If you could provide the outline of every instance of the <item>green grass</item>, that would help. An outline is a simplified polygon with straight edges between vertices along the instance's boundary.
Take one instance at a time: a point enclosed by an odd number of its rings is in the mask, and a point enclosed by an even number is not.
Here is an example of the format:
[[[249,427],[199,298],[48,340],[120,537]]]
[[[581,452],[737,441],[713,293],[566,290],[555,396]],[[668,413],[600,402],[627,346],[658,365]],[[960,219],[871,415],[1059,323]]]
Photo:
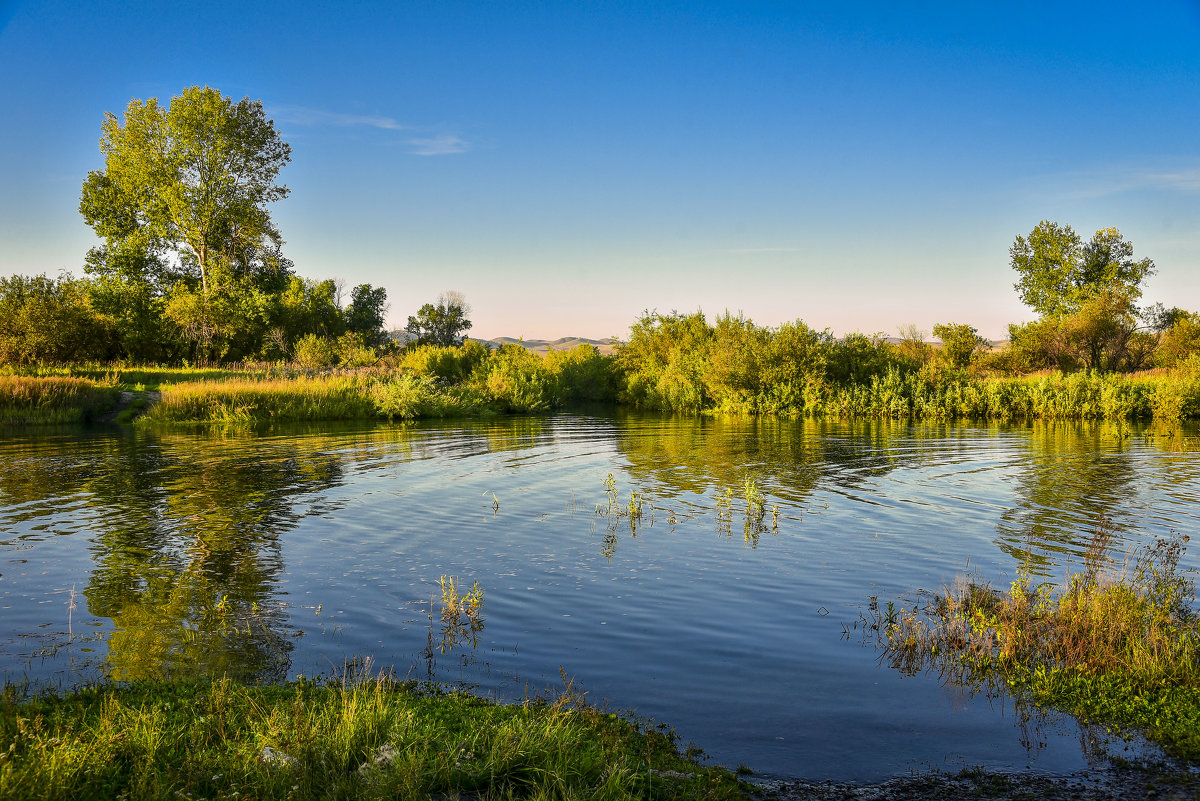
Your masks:
[[[878,633],[892,666],[906,672],[934,670],[953,683],[1005,688],[1019,701],[1064,711],[1084,720],[1104,724],[1123,732],[1140,732],[1178,758],[1200,763],[1200,618],[1194,610],[1194,584],[1178,567],[1187,537],[1161,540],[1137,553],[1118,570],[1106,569],[1105,555],[1112,533],[1102,524],[1096,530],[1084,567],[1059,586],[1017,580],[1007,592],[964,579],[958,587],[924,604],[880,607],[873,601],[865,620],[868,630]]]
[[[74,423],[89,419],[110,409],[116,404],[119,392],[111,386],[102,386],[88,379],[65,377],[29,377],[13,375],[0,375],[0,424],[16,424],[20,425]]]
[[[280,686],[245,686],[229,681],[140,684],[86,689],[70,694],[21,701],[9,689],[0,705],[0,799],[297,799],[468,798],[491,799],[737,799],[749,797],[731,772],[702,765],[679,751],[672,736],[596,710],[571,691],[555,701],[502,706],[465,694],[430,689],[382,678],[321,684],[302,680]]]
[[[259,365],[215,367],[191,367],[94,363],[83,363],[64,366],[39,366],[19,368],[10,366],[4,369],[30,377],[68,377],[83,378],[121,389],[131,390],[140,387],[144,390],[158,390],[161,385],[193,381],[217,381],[229,379],[263,379],[297,374],[295,370]]]
[[[378,410],[367,393],[367,381],[351,376],[259,380],[247,378],[235,378],[213,381],[189,381],[161,386],[161,400],[138,419],[143,423],[194,423],[253,424],[269,422],[366,419],[378,417]]]

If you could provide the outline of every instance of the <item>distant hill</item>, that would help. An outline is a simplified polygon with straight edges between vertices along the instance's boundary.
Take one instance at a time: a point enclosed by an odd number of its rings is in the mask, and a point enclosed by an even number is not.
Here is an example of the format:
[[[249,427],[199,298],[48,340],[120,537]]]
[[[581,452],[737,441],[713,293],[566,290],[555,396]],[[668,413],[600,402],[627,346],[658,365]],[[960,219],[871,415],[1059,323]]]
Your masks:
[[[509,344],[520,345],[533,352],[543,354],[553,351],[570,350],[581,344],[591,345],[597,348],[601,354],[610,355],[615,353],[617,340],[611,338],[601,339],[592,339],[577,337],[564,337],[551,341],[535,339],[521,339],[510,337],[499,337],[489,340],[470,337],[475,341],[480,342],[492,348],[498,348],[502,345]],[[391,338],[401,343],[407,343],[414,337],[403,329],[396,329],[388,333]]]
[[[533,339],[520,340],[510,337],[499,337],[485,342],[498,347],[503,344],[518,344],[536,353],[546,353],[552,351],[570,350],[582,344],[595,346],[601,354],[611,354],[615,352],[616,340],[609,338],[599,340],[577,337],[562,337],[552,341]]]

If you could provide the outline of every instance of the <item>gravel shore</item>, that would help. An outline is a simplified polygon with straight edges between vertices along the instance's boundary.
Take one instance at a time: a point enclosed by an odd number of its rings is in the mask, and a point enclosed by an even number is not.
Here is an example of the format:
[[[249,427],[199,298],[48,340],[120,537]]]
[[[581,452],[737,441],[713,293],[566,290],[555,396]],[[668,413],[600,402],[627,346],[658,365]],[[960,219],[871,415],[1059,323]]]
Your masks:
[[[970,770],[954,775],[937,773],[899,777],[875,784],[864,784],[794,780],[766,780],[754,783],[761,787],[763,801],[998,801],[1188,801],[1200,800],[1200,775],[1184,767],[1167,765],[1109,767],[1067,776],[1046,776],[1030,774],[1012,774]]]

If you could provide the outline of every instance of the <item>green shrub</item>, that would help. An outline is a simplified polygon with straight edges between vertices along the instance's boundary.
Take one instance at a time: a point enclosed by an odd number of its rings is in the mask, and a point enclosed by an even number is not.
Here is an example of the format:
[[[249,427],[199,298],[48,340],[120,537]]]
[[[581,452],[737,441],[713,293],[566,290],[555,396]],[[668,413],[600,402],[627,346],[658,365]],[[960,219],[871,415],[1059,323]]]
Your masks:
[[[338,360],[337,350],[332,342],[326,338],[313,334],[307,334],[296,342],[294,359],[297,365],[304,369],[315,370],[326,369],[335,365]]]

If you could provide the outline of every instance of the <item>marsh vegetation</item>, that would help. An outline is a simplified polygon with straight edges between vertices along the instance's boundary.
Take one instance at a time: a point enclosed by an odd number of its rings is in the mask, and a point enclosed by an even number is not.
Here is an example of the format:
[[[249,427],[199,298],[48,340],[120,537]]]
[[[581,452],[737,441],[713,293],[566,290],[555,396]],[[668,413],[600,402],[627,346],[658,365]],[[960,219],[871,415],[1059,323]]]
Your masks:
[[[1115,565],[1108,558],[1115,534],[1103,520],[1095,527],[1080,568],[1070,571],[1063,582],[1035,581],[1025,572],[1004,591],[976,578],[961,578],[951,589],[898,604],[873,597],[861,621],[865,632],[877,638],[890,666],[906,674],[929,671],[950,685],[1003,692],[1023,705],[1062,710],[1086,722],[1101,724],[1129,734],[1143,734],[1183,760],[1200,764],[1200,618],[1196,611],[1193,578],[1179,566],[1189,537],[1180,534],[1140,547]]]

